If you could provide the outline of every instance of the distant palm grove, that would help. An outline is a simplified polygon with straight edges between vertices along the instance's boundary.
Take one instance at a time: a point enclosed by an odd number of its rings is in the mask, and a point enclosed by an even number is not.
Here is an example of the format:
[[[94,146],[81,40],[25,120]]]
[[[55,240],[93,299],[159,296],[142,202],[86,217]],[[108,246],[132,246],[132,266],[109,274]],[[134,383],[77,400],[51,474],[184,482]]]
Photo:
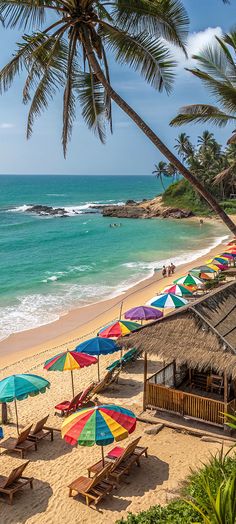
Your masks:
[[[191,171],[214,195],[217,199],[223,203],[228,199],[232,200],[231,206],[228,202],[227,207],[234,208],[234,201],[236,209],[236,175],[235,170],[236,144],[232,143],[224,147],[216,141],[213,133],[206,130],[198,137],[196,145],[192,143],[189,136],[185,133],[181,133],[175,141],[175,149],[178,155]],[[153,173],[160,181],[164,192],[167,186],[164,182],[170,180],[174,181],[178,180],[178,173],[172,164],[161,161],[155,165]],[[164,198],[172,194],[174,203],[174,192],[176,192],[176,201],[178,200],[179,194],[179,190],[184,189],[193,207],[198,208],[199,204],[202,200],[192,186],[183,180],[175,187],[168,191]]]

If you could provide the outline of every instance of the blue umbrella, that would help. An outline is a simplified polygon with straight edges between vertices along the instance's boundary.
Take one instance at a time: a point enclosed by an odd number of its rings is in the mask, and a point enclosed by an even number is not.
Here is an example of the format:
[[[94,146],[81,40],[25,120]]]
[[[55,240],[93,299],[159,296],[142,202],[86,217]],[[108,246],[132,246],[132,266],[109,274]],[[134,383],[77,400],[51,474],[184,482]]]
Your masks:
[[[39,376],[31,374],[17,374],[8,377],[0,381],[0,402],[4,403],[14,401],[15,405],[17,425],[17,432],[18,430],[18,416],[17,409],[16,400],[23,400],[30,396],[34,396],[39,394],[40,392],[43,393],[50,387],[50,383],[45,379]]]
[[[85,341],[78,345],[75,349],[76,352],[80,352],[95,356],[98,358],[98,380],[100,380],[99,359],[99,355],[104,355],[111,354],[120,349],[117,345],[115,341],[113,340],[101,337],[95,337],[93,338]]]

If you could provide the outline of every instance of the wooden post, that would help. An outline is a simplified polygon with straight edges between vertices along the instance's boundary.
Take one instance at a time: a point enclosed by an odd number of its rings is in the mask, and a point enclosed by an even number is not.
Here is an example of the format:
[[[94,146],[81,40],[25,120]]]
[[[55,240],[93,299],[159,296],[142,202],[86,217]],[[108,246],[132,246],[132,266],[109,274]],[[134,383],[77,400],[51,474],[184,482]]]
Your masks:
[[[143,397],[143,411],[147,410],[146,409],[146,400],[147,382],[147,354],[148,353],[144,352],[144,380]]]
[[[7,413],[7,404],[5,403],[1,403],[2,409],[1,421],[3,424],[7,424],[8,420]]]
[[[227,413],[228,405],[228,379],[227,374],[228,373],[224,372],[224,412]],[[227,425],[226,427],[227,418],[225,415],[224,420],[224,431],[228,431],[229,429]]]
[[[173,383],[175,389],[176,387],[176,362],[174,359],[173,366]]]

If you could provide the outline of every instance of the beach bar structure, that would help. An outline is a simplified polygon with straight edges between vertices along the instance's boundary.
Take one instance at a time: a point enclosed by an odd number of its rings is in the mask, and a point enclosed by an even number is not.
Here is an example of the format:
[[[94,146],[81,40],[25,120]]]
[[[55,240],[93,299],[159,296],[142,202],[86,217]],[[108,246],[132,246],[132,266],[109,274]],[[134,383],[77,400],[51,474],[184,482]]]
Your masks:
[[[138,331],[122,339],[127,347],[135,347],[144,352],[144,395],[143,402],[144,410],[149,408],[164,412],[182,416],[188,419],[206,422],[218,426],[224,426],[226,419],[223,413],[234,413],[236,409],[236,281],[222,286],[205,296],[195,301],[191,301],[184,307],[159,320],[145,326]],[[148,374],[148,361],[155,354],[161,361],[158,371],[150,376]]]

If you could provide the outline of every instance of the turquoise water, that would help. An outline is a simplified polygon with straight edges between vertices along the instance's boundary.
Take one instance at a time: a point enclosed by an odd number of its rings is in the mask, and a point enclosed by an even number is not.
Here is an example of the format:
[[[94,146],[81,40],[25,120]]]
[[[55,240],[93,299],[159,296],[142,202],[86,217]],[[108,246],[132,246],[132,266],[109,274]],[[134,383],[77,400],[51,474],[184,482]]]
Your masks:
[[[170,259],[178,263],[194,259],[210,246],[218,242],[225,234],[225,230],[220,226],[214,227],[205,223],[201,228],[199,224],[170,220],[136,220],[103,218],[99,213],[87,214],[89,205],[121,203],[129,199],[139,200],[153,197],[161,191],[158,181],[153,177],[148,176],[142,177],[129,176],[111,177],[67,176],[0,176],[0,339],[10,334],[53,321],[61,314],[76,306],[91,303],[110,296],[114,296],[125,290],[133,284],[152,275],[154,270]],[[26,212],[27,206],[34,204],[44,204],[67,209],[67,218],[51,217],[40,217]],[[110,221],[122,223],[120,228],[109,228]]]

